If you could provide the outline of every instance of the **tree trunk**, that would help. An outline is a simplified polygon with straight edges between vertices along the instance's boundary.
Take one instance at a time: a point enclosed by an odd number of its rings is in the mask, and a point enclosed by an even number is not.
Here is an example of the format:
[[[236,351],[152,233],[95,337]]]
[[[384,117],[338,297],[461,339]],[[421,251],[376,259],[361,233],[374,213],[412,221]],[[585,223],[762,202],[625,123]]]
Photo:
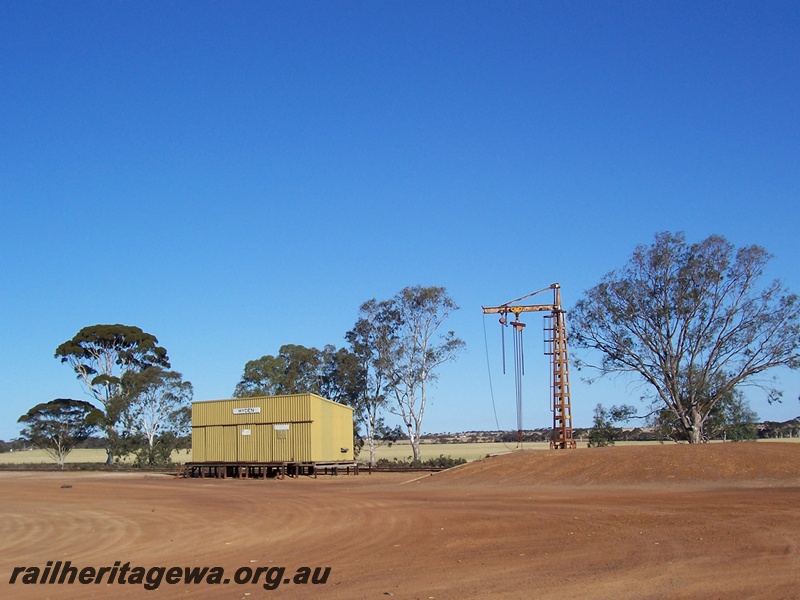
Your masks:
[[[369,451],[369,463],[373,468],[376,464],[375,451],[375,445],[374,438],[370,436],[368,439]]]
[[[369,463],[373,468],[376,464],[375,451],[376,453],[375,435],[377,416],[377,412],[369,412],[369,418],[365,424],[367,430],[366,433],[367,441],[369,449]]]
[[[701,413],[695,408],[693,408],[687,418],[690,422],[690,426],[687,428],[688,440],[690,444],[698,444],[703,442],[703,419]]]
[[[403,417],[404,423],[406,427],[408,439],[412,449],[413,456],[413,460],[417,461],[421,460],[420,450],[419,445],[420,445],[419,426],[415,426],[414,421],[404,415]]]
[[[410,412],[413,419],[415,428],[414,435],[411,441],[414,455],[414,460],[421,461],[420,443],[421,435],[421,423],[424,415],[426,404],[426,371],[423,367],[420,382],[420,392],[421,390],[419,410],[415,415],[412,410]]]
[[[420,440],[418,434],[411,439],[411,443],[413,455],[413,459],[416,461],[421,461],[420,444]]]
[[[411,444],[413,455],[413,460],[417,461],[421,461],[420,441],[421,439],[421,423],[419,415],[414,416],[413,423],[408,426],[409,434],[409,440]]]

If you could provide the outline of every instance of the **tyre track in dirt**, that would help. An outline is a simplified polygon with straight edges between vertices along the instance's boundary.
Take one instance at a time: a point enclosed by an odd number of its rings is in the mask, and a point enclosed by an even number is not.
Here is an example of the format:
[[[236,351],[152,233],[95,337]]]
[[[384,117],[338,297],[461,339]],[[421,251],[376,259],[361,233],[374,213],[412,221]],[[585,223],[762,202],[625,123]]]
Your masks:
[[[17,513],[3,513],[0,525],[0,556],[13,556],[16,561],[30,561],[41,556],[43,546],[47,548],[47,554],[50,560],[71,560],[109,555],[125,544],[137,544],[142,527],[133,519],[102,511],[71,510],[67,516],[61,509],[40,510],[36,515]],[[76,544],[76,540],[87,540],[87,543]]]
[[[0,474],[2,528],[0,574],[5,575],[21,554],[32,565],[55,559],[52,548],[70,552],[96,567],[117,559],[144,565],[218,565],[232,571],[248,565],[332,566],[330,582],[317,588],[285,586],[275,593],[248,586],[179,585],[159,588],[158,597],[229,598],[365,598],[518,598],[545,600],[567,596],[623,599],[798,598],[800,527],[800,487],[795,476],[799,448],[773,450],[770,443],[731,450],[730,459],[771,461],[769,480],[731,473],[730,465],[720,464],[722,476],[707,481],[702,469],[687,465],[680,473],[656,466],[675,462],[665,451],[588,454],[590,472],[580,473],[580,454],[550,460],[573,461],[562,473],[568,481],[542,477],[550,464],[530,453],[499,461],[489,460],[401,485],[403,475],[383,474],[275,481],[233,480],[204,481],[156,478],[37,474]],[[90,597],[142,598],[156,595],[130,586],[91,588],[74,586],[57,589],[59,600]],[[14,587],[14,597],[39,599],[47,588]],[[610,462],[596,469],[598,456]],[[714,461],[725,460],[716,448]],[[633,482],[638,471],[644,481]]]

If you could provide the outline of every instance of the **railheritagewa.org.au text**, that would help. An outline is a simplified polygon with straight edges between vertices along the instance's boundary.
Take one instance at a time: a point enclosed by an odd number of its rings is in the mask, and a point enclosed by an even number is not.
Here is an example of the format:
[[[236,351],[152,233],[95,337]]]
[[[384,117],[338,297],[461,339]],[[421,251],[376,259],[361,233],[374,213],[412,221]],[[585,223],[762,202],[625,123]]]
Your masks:
[[[317,567],[302,566],[293,570],[282,566],[242,566],[231,572],[220,566],[134,566],[129,562],[116,561],[110,566],[80,566],[68,561],[47,561],[46,566],[14,566],[8,581],[12,585],[40,585],[51,586],[74,585],[135,585],[147,590],[157,590],[163,585],[255,585],[267,590],[274,590],[283,585],[325,585],[331,573],[331,566]]]

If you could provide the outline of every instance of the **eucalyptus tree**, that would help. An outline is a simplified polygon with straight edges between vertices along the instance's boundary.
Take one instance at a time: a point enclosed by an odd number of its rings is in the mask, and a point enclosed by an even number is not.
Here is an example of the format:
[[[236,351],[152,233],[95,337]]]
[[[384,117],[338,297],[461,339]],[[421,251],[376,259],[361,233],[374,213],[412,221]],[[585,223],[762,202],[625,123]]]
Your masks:
[[[282,393],[283,385],[283,372],[285,368],[285,361],[279,356],[265,355],[260,358],[248,361],[245,365],[243,375],[234,390],[233,397],[237,398],[259,396],[273,396]]]
[[[316,348],[292,344],[281,345],[277,356],[266,355],[246,363],[243,374],[233,393],[234,397],[268,396],[301,393],[321,393],[322,380],[323,352]]]
[[[58,346],[54,356],[71,367],[86,390],[103,409],[101,427],[107,438],[107,463],[111,463],[115,454],[119,454],[121,450],[121,438],[118,426],[126,408],[126,401],[122,387],[122,378],[127,373],[140,371],[151,366],[170,367],[167,351],[159,345],[156,337],[137,327],[118,324],[100,324],[83,328],[71,339]]]
[[[438,378],[437,369],[446,362],[453,361],[466,345],[453,331],[443,331],[444,322],[459,308],[443,287],[410,286],[403,289],[391,299],[377,305],[378,319],[385,327],[373,343],[386,345],[384,358],[389,379],[386,388],[394,398],[393,411],[401,418],[411,443],[414,460],[420,460],[420,441],[422,433],[422,423],[427,405],[429,384]]]
[[[691,444],[704,441],[704,429],[716,405],[745,384],[766,389],[770,401],[781,397],[772,380],[764,378],[767,372],[780,367],[797,368],[800,364],[800,304],[796,295],[787,291],[777,279],[762,286],[761,279],[771,257],[764,248],[754,245],[736,249],[726,238],[715,234],[698,243],[688,244],[683,233],[658,233],[650,246],[638,245],[625,266],[607,274],[599,284],[585,292],[571,313],[573,347],[599,351],[599,363],[585,358],[580,365],[594,369],[598,377],[611,374],[633,374],[647,383],[645,397],[651,400],[655,411],[666,408]]]
[[[377,444],[376,438],[387,431],[382,414],[387,406],[389,386],[391,379],[391,360],[393,344],[396,340],[394,329],[396,325],[396,315],[388,303],[379,303],[373,299],[362,304],[356,324],[345,336],[350,345],[351,353],[355,360],[358,384],[355,388],[356,392],[351,405],[354,409],[354,417],[359,424],[364,426],[365,438],[369,451],[369,461],[372,466],[376,464],[375,452]]]
[[[150,366],[138,372],[127,372],[123,378],[123,390],[126,408],[122,420],[126,429],[136,441],[142,440],[132,448],[137,457],[137,462],[143,466],[170,463],[172,451],[178,448],[189,436],[191,424],[191,402],[193,395],[192,383],[183,380],[181,373],[170,371],[158,366]]]
[[[354,407],[365,385],[365,374],[359,362],[358,357],[346,348],[337,348],[333,345],[326,345],[323,350],[319,373],[319,394],[332,401]]]
[[[89,402],[71,399],[56,399],[49,402],[36,405],[19,418],[18,422],[24,424],[20,436],[35,446],[47,452],[63,469],[66,456],[81,442],[87,439],[97,428],[102,418],[102,413]]]

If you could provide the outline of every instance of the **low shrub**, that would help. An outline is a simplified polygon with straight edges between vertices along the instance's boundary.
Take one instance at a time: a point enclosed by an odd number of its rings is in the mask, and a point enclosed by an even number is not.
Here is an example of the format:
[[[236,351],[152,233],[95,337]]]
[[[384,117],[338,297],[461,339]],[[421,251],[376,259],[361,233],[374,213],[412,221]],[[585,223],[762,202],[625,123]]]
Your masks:
[[[404,459],[393,458],[392,460],[384,458],[378,459],[376,463],[376,467],[381,468],[430,468],[444,469],[467,463],[466,459],[459,457],[456,458],[449,456],[440,455],[439,457],[422,460],[414,460],[411,456]]]

